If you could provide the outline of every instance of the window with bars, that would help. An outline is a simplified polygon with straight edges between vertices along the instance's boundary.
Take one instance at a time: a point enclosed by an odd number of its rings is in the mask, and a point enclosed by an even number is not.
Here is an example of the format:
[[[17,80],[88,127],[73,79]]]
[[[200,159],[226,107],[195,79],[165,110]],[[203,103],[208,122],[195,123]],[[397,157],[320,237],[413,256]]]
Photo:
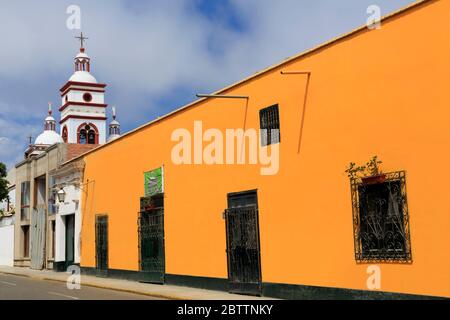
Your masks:
[[[383,175],[383,181],[374,183],[366,183],[360,179],[352,179],[352,189],[355,247],[356,260],[363,263],[388,261],[395,262],[408,262],[412,261],[409,227],[409,218],[406,195],[406,179],[405,172],[396,172]]]
[[[56,181],[55,177],[50,177],[49,180],[48,199],[48,214],[51,215],[55,215],[57,212],[57,208],[58,208],[56,204],[57,194],[56,189],[54,188],[56,184]]]
[[[27,181],[21,183],[21,208],[20,206],[21,214],[21,220],[29,220],[30,218],[30,183],[31,182]]]
[[[279,112],[279,108],[278,104],[260,110],[260,122],[261,138],[261,142],[262,146],[267,146],[273,144],[280,143],[280,129]]]

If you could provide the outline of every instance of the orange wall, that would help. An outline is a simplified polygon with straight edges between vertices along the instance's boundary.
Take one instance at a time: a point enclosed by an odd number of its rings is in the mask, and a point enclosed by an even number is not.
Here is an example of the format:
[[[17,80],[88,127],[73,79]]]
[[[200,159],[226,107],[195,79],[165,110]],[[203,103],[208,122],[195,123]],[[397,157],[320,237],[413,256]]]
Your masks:
[[[260,166],[175,166],[171,161],[171,150],[175,143],[170,141],[172,130],[179,128],[192,129],[194,120],[203,120],[203,128],[242,128],[245,117],[245,103],[241,100],[209,100],[152,125],[148,126],[86,156],[85,182],[89,182],[83,201],[82,266],[95,266],[95,214],[109,214],[109,267],[114,269],[138,270],[137,213],[139,209],[139,197],[143,195],[143,172],[165,165],[165,210],[166,272],[172,274],[227,278],[225,230],[222,212],[226,207],[227,193],[258,188],[260,213],[261,252],[263,281],[268,282],[366,289],[367,265],[357,265],[354,256],[353,231],[349,181],[344,172],[349,162],[365,163],[371,156],[378,155],[384,162],[384,172],[406,170],[413,263],[409,265],[397,264],[381,264],[383,291],[445,296],[450,297],[450,203],[449,198],[450,164],[450,1],[436,1],[384,22],[381,30],[361,32],[231,89],[226,93],[250,96],[245,128],[259,128],[259,110],[276,103],[280,106],[281,135],[280,154],[280,170],[277,176],[260,176]],[[281,76],[280,70],[312,70],[301,153],[297,154],[301,113],[306,81],[305,76]]]

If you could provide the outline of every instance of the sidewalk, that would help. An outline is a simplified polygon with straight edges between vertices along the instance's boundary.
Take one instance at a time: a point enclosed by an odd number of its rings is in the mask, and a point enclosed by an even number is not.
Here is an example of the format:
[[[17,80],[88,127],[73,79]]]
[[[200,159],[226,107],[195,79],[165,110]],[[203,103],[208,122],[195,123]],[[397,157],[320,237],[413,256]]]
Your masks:
[[[142,283],[131,281],[108,278],[101,278],[93,276],[81,275],[81,286],[87,286],[139,294],[173,300],[267,300],[269,299],[250,296],[246,296],[231,294],[224,292],[199,289],[186,287],[167,285],[158,285]],[[46,280],[62,282],[66,282],[69,274],[65,273],[58,273],[53,271],[47,270],[38,271],[27,268],[0,266],[0,274],[7,274],[32,278],[38,280]]]

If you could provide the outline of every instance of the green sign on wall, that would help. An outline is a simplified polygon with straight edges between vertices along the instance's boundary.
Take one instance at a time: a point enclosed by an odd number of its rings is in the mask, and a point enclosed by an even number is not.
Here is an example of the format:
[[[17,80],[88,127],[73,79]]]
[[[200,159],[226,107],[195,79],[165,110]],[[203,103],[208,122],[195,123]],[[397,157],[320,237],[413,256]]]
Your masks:
[[[161,166],[160,168],[144,173],[145,195],[145,197],[149,197],[154,195],[159,194],[164,192],[163,187],[163,169]]]

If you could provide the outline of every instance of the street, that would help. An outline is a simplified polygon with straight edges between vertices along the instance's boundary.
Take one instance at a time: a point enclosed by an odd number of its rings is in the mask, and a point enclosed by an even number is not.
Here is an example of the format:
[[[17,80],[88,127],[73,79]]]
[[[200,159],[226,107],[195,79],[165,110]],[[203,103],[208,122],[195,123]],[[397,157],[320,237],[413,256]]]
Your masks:
[[[0,300],[160,300],[159,298],[155,298],[148,296],[116,291],[85,286],[81,286],[81,290],[71,290],[67,289],[66,284],[61,282],[34,279],[26,277],[3,274],[0,274]]]

